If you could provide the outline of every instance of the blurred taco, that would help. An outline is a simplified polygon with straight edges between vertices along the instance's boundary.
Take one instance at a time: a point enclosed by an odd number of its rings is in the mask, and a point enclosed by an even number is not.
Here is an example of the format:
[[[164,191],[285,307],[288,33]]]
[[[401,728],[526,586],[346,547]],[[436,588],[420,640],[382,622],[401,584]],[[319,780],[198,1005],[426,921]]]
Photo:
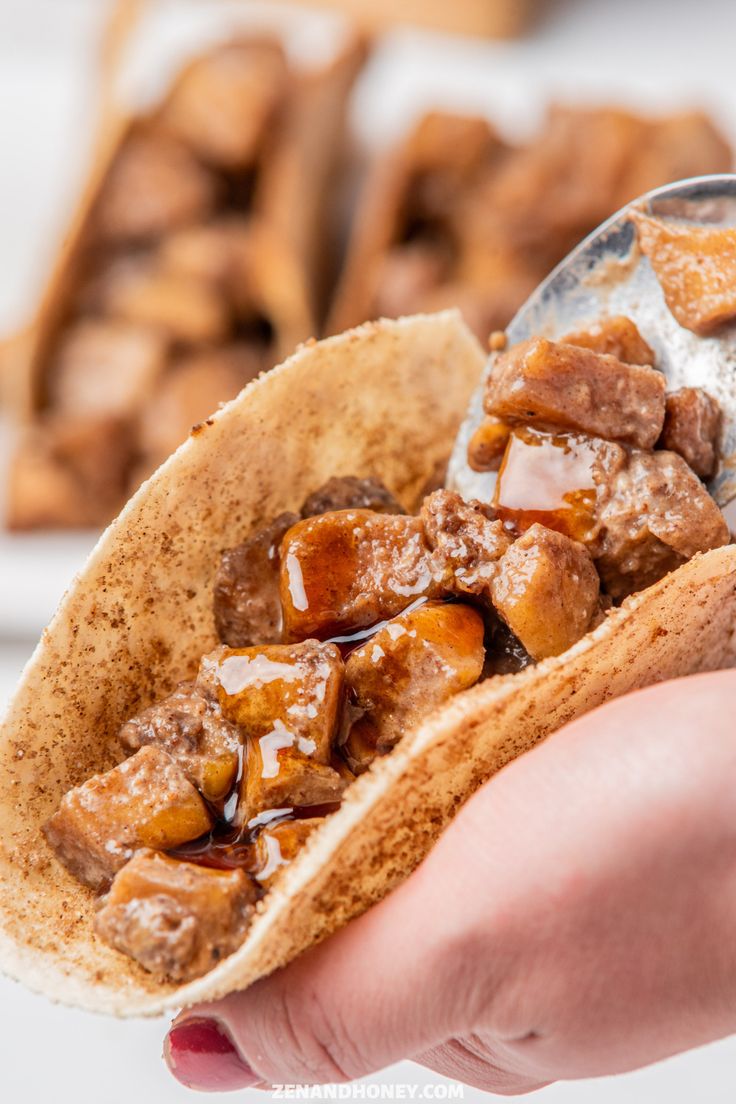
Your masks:
[[[638,559],[611,535],[624,531],[604,479],[601,493],[569,499],[542,523],[510,502],[503,469],[498,503],[465,502],[437,477],[483,366],[482,350],[455,312],[376,323],[302,348],[203,424],[136,494],[103,537],[51,623],[24,674],[0,733],[0,967],[55,1000],[120,1015],[152,1014],[240,989],[286,962],[382,897],[416,867],[463,801],[496,770],[566,722],[616,695],[660,680],[732,662],[736,556],[720,512],[681,455],[658,444],[667,399],[653,367],[619,360],[610,350],[623,331],[629,357],[646,348],[621,322],[557,345],[510,351],[491,403],[503,405],[511,377],[545,388],[545,367],[555,373],[557,395],[580,395],[574,376],[596,371],[618,381],[619,405],[583,410],[568,400],[554,417],[597,418],[596,430],[620,436],[632,402],[638,410],[628,440],[587,458],[608,464],[627,509],[627,476],[666,467],[685,490],[663,523],[651,481],[651,522],[637,536]],[[509,404],[506,449],[516,449],[515,470],[535,448],[558,449],[580,474],[585,442],[551,434],[542,446],[540,424],[519,428]]]
[[[156,105],[135,112],[107,87],[106,104],[90,174],[30,331],[5,360],[4,392],[24,423],[9,475],[5,521],[13,529],[96,526],[109,522],[133,489],[185,439],[190,427],[320,329],[332,229],[328,217],[336,168],[342,155],[344,118],[349,90],[365,58],[364,41],[350,37],[327,64],[309,69],[290,61],[278,36],[252,33],[224,39],[183,64]]]
[[[539,132],[527,144],[510,144],[484,117],[436,111],[426,114],[394,147],[378,157],[365,182],[353,222],[345,265],[331,308],[327,332],[337,332],[371,318],[458,307],[479,339],[506,325],[530,293],[570,249],[610,215],[639,194],[677,179],[729,170],[734,160],[730,147],[709,117],[695,110],[652,119],[614,107],[576,108],[553,104]]]

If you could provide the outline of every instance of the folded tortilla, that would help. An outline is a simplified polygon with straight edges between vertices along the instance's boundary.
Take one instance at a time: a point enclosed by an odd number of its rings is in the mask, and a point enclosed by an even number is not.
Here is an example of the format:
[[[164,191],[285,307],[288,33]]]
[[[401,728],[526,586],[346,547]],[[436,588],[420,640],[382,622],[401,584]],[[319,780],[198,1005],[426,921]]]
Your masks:
[[[331,241],[327,203],[331,196],[330,186],[340,155],[349,92],[366,57],[366,40],[355,36],[325,67],[313,70],[292,70],[287,104],[278,128],[260,157],[263,179],[252,202],[250,214],[259,234],[252,276],[254,302],[274,326],[274,346],[282,360],[299,342],[317,331],[323,304],[314,293],[324,289],[325,239]],[[9,364],[3,359],[2,397],[9,406],[32,418],[42,405],[44,364],[69,313],[69,304],[82,267],[94,208],[114,163],[132,132],[147,122],[147,114],[134,114],[124,104],[109,103],[99,125],[88,172],[59,249],[50,266],[50,273],[23,348],[23,357]],[[247,35],[235,40],[248,43]]]
[[[152,135],[153,146],[169,139],[164,112],[176,80],[155,105],[138,112],[112,96],[106,96],[89,170],[30,327],[0,351],[0,401],[10,409],[22,430],[15,464],[47,471],[45,482],[53,481],[53,469],[65,470],[48,417],[74,422],[76,413],[93,422],[110,413],[127,424],[127,470],[119,472],[113,434],[100,460],[116,490],[100,495],[87,487],[86,510],[62,509],[56,500],[50,519],[43,494],[40,507],[26,510],[18,501],[24,495],[11,475],[5,522],[17,529],[106,523],[138,483],[167,453],[148,448],[140,435],[140,419],[175,366],[191,356],[213,354],[232,348],[249,349],[268,367],[288,356],[297,344],[318,332],[324,312],[334,235],[332,198],[340,167],[349,92],[367,56],[366,40],[351,34],[329,60],[318,67],[304,67],[286,59],[277,119],[255,145],[251,165],[238,168],[243,195],[227,202],[220,196],[212,209],[145,241],[152,273],[157,271],[156,249],[176,230],[213,226],[230,216],[248,224],[250,237],[247,281],[248,305],[253,314],[255,333],[239,333],[238,326],[249,326],[248,317],[228,317],[227,331],[220,339],[193,340],[184,347],[170,340],[149,383],[130,409],[77,411],[54,400],[54,382],[65,335],[90,321],[126,325],[130,333],[141,328],[140,317],[132,323],[118,307],[98,311],[79,301],[79,292],[110,272],[112,262],[134,258],[142,243],[128,236],[122,246],[106,240],[94,222],[112,174],[127,150],[141,135]],[[216,43],[200,57],[207,58],[229,44],[267,53],[278,47],[278,37],[245,34]],[[224,394],[215,372],[210,383],[212,405],[229,398],[249,377],[241,364],[239,381]],[[220,164],[204,166],[210,181],[225,187],[226,172]],[[250,195],[243,181],[249,168],[257,180]],[[180,137],[177,142],[196,160],[196,152]],[[173,417],[170,409],[157,415],[163,422]],[[186,315],[186,299],[178,308]]]
[[[460,306],[470,326],[483,341],[492,330],[504,327],[535,288],[565,255],[608,217],[636,197],[668,181],[731,169],[733,152],[708,116],[695,110],[650,117],[613,107],[574,107],[552,104],[539,130],[527,144],[508,143],[483,116],[436,111],[425,114],[393,146],[378,154],[367,172],[352,221],[345,261],[325,331],[332,334],[379,315],[438,310],[446,306]]]
[[[455,311],[372,324],[300,349],[281,366],[250,384],[241,395],[202,425],[137,493],[101,540],[61,605],[29,663],[0,731],[0,969],[59,1002],[123,1016],[153,1014],[239,990],[281,965],[377,901],[416,867],[461,804],[496,770],[563,724],[618,694],[668,678],[732,663],[736,617],[736,549],[726,546],[697,557],[617,610],[568,652],[512,676],[491,678],[440,707],[348,788],[343,805],[312,837],[262,902],[243,945],[208,974],[183,986],[163,983],[93,935],[94,895],[67,873],[47,846],[40,829],[67,790],[117,762],[116,734],[121,723],[195,671],[199,657],[217,644],[211,607],[213,579],[219,552],[283,510],[293,508],[332,475],[375,475],[411,509],[448,450],[484,363],[482,351]]]

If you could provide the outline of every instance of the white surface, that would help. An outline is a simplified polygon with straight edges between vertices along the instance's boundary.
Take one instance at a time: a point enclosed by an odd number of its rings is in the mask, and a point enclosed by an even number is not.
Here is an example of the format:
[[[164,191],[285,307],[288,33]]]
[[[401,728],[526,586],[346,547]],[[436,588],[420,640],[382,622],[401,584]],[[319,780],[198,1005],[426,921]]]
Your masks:
[[[24,535],[7,533],[0,528],[0,635],[8,639],[26,640],[38,637],[56,608],[67,587],[93,547],[98,534],[84,531],[80,532]]]
[[[703,0],[696,5],[675,0],[594,0],[566,3],[553,3],[558,22],[548,24],[530,41],[517,44],[486,44],[444,40],[422,35],[399,35],[376,57],[358,98],[356,113],[362,135],[368,141],[400,131],[409,117],[431,101],[484,109],[509,125],[532,125],[546,96],[624,100],[633,104],[660,108],[697,101],[716,110],[731,136],[736,139],[736,84],[733,80],[733,50],[736,10],[732,0]],[[4,156],[0,185],[0,328],[22,317],[43,269],[43,262],[81,169],[79,154],[88,139],[91,109],[89,54],[100,0],[2,0],[0,7],[0,134]],[[54,1007],[0,979],[0,1100],[9,1104],[34,1104],[51,1099],[60,1104],[158,1104],[197,1099],[170,1081],[159,1060],[163,1023],[118,1023]],[[531,1097],[545,1104],[692,1104],[732,1104],[736,1090],[736,1038],[624,1077],[552,1086]],[[0,622],[18,634],[46,617],[87,549],[68,542],[37,546],[0,543]],[[32,646],[0,641],[0,698],[6,699]],[[406,1062],[383,1074],[379,1080],[420,1085],[440,1080]],[[264,1095],[250,1092],[237,1099],[260,1101]],[[464,1100],[487,1099],[468,1088]]]

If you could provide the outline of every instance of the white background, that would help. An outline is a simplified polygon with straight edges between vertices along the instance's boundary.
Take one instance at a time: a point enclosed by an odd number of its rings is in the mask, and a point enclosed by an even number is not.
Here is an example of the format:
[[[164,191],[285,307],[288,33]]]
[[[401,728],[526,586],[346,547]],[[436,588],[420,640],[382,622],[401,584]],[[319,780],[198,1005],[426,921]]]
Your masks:
[[[734,77],[736,10],[733,0],[581,0],[566,2],[549,2],[550,15],[528,41],[510,44],[477,43],[418,34],[396,34],[375,58],[356,98],[355,123],[362,138],[372,145],[401,130],[412,113],[433,102],[484,109],[510,130],[532,128],[548,96],[571,100],[613,100],[652,109],[696,103],[712,109],[731,138],[736,140],[736,81]],[[96,103],[93,56],[103,8],[102,0],[0,0],[0,332],[19,324],[29,312],[83,169]],[[164,1022],[121,1023],[56,1008],[0,978],[0,1102],[29,1104],[52,1099],[59,1104],[162,1104],[194,1098],[168,1078],[160,1060]],[[37,633],[90,543],[90,538],[0,545],[0,699],[6,701]],[[736,1038],[620,1078],[553,1086],[533,1096],[543,1104],[643,1104],[647,1101],[731,1103],[736,1095]],[[407,1062],[381,1075],[380,1081],[419,1084],[437,1079]],[[465,1100],[483,1099],[483,1094],[466,1089]],[[264,1095],[250,1092],[242,1097],[261,1101]]]

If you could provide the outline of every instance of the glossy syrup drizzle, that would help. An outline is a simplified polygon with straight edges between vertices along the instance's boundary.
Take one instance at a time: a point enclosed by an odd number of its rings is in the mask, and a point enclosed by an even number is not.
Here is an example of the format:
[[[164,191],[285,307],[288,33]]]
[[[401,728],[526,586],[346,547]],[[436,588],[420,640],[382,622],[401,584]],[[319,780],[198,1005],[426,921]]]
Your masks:
[[[222,820],[215,822],[211,831],[196,840],[183,844],[167,853],[173,857],[217,869],[242,869],[255,877],[258,870],[256,843],[261,832],[266,828],[290,821],[326,816],[340,808],[340,802],[327,805],[303,807],[294,806],[266,810],[240,827]]]
[[[292,806],[265,810],[242,825],[237,824],[239,802],[248,765],[248,734],[238,749],[238,766],[232,786],[223,799],[217,802],[206,802],[212,817],[213,827],[207,834],[167,852],[173,857],[218,869],[242,869],[252,877],[260,893],[264,891],[257,877],[266,873],[260,869],[256,845],[261,834],[265,829],[291,821],[325,817],[340,808],[340,801],[326,805]],[[328,638],[325,643],[336,644],[344,661],[396,618],[387,619]],[[336,770],[347,769],[339,738],[334,750]],[[407,614],[424,605],[429,599],[423,594],[405,607],[402,613]],[[346,694],[343,728],[351,719],[351,702]],[[239,671],[228,669],[227,676],[237,680]],[[452,602],[457,600],[449,595],[444,601]],[[242,690],[239,680],[234,690]]]
[[[592,525],[596,491],[595,472],[597,453],[590,438],[580,434],[553,434],[524,428],[512,431],[497,481],[493,504],[500,519],[521,533],[537,522],[579,540],[584,540]]]
[[[351,653],[359,648],[389,624],[395,617],[379,621],[368,627],[356,629],[353,633],[333,636],[327,639],[324,643],[334,643],[339,649],[344,661],[348,659]],[[397,616],[401,616],[409,613],[425,604],[428,600],[427,595],[422,595],[410,604]]]
[[[167,852],[173,857],[219,869],[240,868],[254,876],[257,871],[256,844],[259,836],[265,828],[293,820],[324,817],[340,808],[340,801],[328,805],[294,806],[266,810],[240,827],[237,823],[238,807],[247,765],[247,734],[244,743],[238,747],[238,766],[232,786],[226,796],[219,802],[206,802],[214,825],[207,834]],[[343,660],[388,624],[388,619],[346,634],[336,636],[324,642],[335,644],[339,649]],[[335,755],[339,757],[336,767],[346,766],[340,747],[335,746]],[[404,612],[408,612],[423,604],[427,598],[422,597],[410,604]],[[237,680],[238,671],[227,669],[226,678]],[[244,688],[238,682],[231,687],[234,693]],[[271,667],[287,667],[271,663]],[[278,765],[277,750],[274,758]],[[236,661],[242,657],[234,656]]]

